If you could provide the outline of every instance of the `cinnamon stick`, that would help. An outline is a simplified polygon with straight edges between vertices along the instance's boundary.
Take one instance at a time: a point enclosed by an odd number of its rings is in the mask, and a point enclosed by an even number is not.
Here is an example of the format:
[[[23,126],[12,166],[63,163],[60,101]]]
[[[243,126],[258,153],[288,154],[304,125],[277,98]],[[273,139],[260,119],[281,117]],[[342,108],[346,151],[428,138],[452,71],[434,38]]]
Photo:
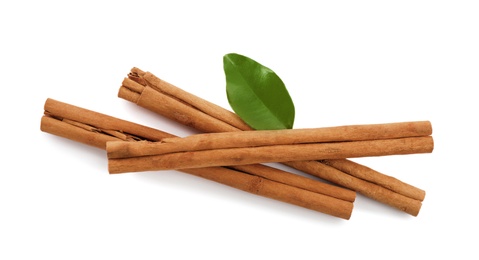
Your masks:
[[[159,146],[159,154],[129,157],[127,149],[123,151],[128,155],[125,158],[108,158],[110,173],[115,173],[143,171],[180,169],[252,164],[271,162],[283,162],[328,159],[351,158],[357,157],[378,156],[419,153],[428,153],[432,151],[433,145],[432,137],[428,136],[426,137],[414,137],[379,140],[374,140],[347,142],[318,143],[306,144],[275,145],[252,147],[243,147],[235,148],[202,150],[194,151],[169,152]],[[107,142],[107,151],[116,150],[111,148],[112,143],[113,148],[117,148],[116,142],[111,143]],[[136,151],[141,150],[143,143],[136,143],[132,145],[126,144],[126,147],[132,146],[141,147]],[[185,150],[180,147],[173,147],[173,150]],[[212,140],[216,135],[211,135]]]
[[[145,72],[137,68],[133,68],[126,79],[124,79],[118,93],[119,97],[185,125],[190,126],[204,132],[210,133],[217,132],[228,132],[246,130],[252,130],[249,126],[245,125],[243,121],[235,114],[221,107],[215,105],[192,94],[182,90],[171,84],[158,78],[150,72]],[[394,192],[407,197],[409,193],[400,189],[391,193],[383,192],[372,192],[372,186],[381,188],[380,182],[370,181],[372,179],[380,179],[389,177],[376,171],[370,171],[370,176],[368,181],[363,180],[360,175],[353,176],[357,171],[352,170],[348,172],[344,172],[335,168],[342,163],[346,165],[351,161],[346,159],[341,159],[331,166],[316,161],[312,166],[309,161],[298,161],[293,163],[287,162],[284,164],[302,171],[311,175],[359,192],[368,197],[391,206],[415,216],[416,216],[421,207],[421,200],[417,203],[411,203],[411,207],[415,207],[415,210],[406,210],[407,207],[397,205]],[[419,193],[425,194],[424,191],[416,187],[410,186]],[[213,107],[217,110],[214,114],[207,109]],[[340,181],[340,180],[351,179],[356,181]],[[371,185],[362,185],[367,182]]]
[[[374,141],[384,139],[389,139],[411,137],[422,137],[432,135],[432,130],[431,123],[427,121],[421,121],[417,122],[407,122],[382,124],[354,125],[332,127],[301,129],[269,130],[213,133],[201,134],[197,134],[181,138],[163,138],[161,142],[151,143],[125,143],[119,142],[110,144],[107,150],[109,158],[121,158],[163,154],[174,152],[194,151],[232,148],[253,147],[279,145],[284,145],[338,142],[361,141]]]
[[[218,131],[217,128],[224,124],[229,125],[236,129],[245,130],[250,130],[252,129],[234,113],[224,109],[222,107],[191,94],[169,83],[160,79],[151,73],[149,72],[144,72],[137,68],[132,68],[131,72],[128,79],[132,79],[132,83],[135,81],[142,83],[139,85],[133,84],[129,86],[131,87],[136,85],[137,89],[133,91],[140,94],[144,89],[138,87],[147,85],[151,87],[155,90],[161,92],[170,97],[175,97],[179,101],[187,105],[191,105],[194,104],[194,108],[203,112],[204,115],[218,119],[214,124],[210,125],[199,122],[201,118],[191,118],[187,117],[183,114],[175,118],[178,120],[183,120],[185,125],[194,124],[193,127],[204,132],[227,132],[225,131]],[[161,103],[156,105],[163,105],[168,106],[168,104],[163,104]],[[145,101],[145,105],[151,102]],[[173,107],[177,107],[175,103]],[[199,114],[195,113],[193,114],[197,115]]]
[[[416,199],[403,195],[392,190],[377,184],[348,174],[326,164],[315,161],[299,161],[297,162],[288,162],[288,165],[302,171],[310,173],[314,175],[320,175],[325,179],[344,187],[353,187],[359,193],[380,202],[393,207],[409,214],[413,216],[417,216],[422,206],[421,200]],[[340,160],[343,161],[350,161],[348,160]]]
[[[331,166],[336,169],[354,176],[358,176],[359,178],[368,182],[373,183],[380,186],[392,191],[405,195],[405,196],[416,200],[423,201],[425,197],[425,191],[418,189],[415,187],[399,180],[393,177],[382,174],[370,168],[350,160],[337,160],[332,159],[328,160],[321,160],[321,163]]]
[[[290,174],[284,171],[274,170],[281,174],[270,174],[268,175],[280,176],[279,181],[252,174],[251,169],[216,167],[181,170],[184,172],[220,183],[251,193],[303,207],[344,219],[349,219],[352,212],[355,193],[349,190],[308,179],[305,183],[295,175],[296,186],[289,185],[282,182],[289,180]],[[168,133],[120,119],[51,99],[47,99],[45,103],[45,111],[41,121],[41,130],[45,132],[63,137],[102,149],[106,149],[106,143],[110,141],[158,141],[164,138],[169,138],[174,136]],[[300,186],[317,188],[322,187],[327,191],[349,199],[345,200],[298,187]],[[262,171],[267,176],[269,167],[265,167]]]

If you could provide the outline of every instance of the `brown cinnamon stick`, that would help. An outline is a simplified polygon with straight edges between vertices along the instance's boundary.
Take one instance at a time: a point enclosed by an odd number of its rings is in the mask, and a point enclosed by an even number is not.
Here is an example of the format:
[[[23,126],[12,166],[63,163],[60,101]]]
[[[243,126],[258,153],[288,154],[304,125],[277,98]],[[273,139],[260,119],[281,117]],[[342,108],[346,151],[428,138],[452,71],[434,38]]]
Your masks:
[[[46,101],[44,107],[45,112],[41,124],[41,130],[52,134],[83,143],[100,148],[105,150],[107,141],[159,141],[164,138],[170,138],[176,136],[155,129],[120,119],[111,117],[89,110],[75,106],[49,98]]]
[[[332,159],[362,157],[420,153],[428,153],[432,151],[433,145],[432,137],[428,136],[426,137],[414,137],[379,140],[304,144],[276,145],[253,147],[246,147],[192,151],[174,152],[165,152],[163,148],[158,155],[139,156],[129,157],[128,156],[128,149],[123,151],[127,154],[126,158],[108,158],[110,173],[116,173],[142,171],[163,170],[195,168],[218,166],[240,165],[273,162],[284,162],[309,160]],[[112,150],[110,144],[117,148],[114,142],[107,142],[107,151]],[[215,135],[210,135],[213,140]],[[137,143],[141,148],[142,143]]]
[[[393,177],[382,174],[370,168],[350,160],[336,160],[333,159],[329,160],[321,160],[321,163],[331,166],[336,169],[349,174],[353,176],[357,176],[361,179],[366,181],[380,186],[392,191],[405,195],[405,196],[416,200],[423,201],[425,197],[425,191],[418,189],[413,186],[403,182]]]
[[[188,98],[181,99],[175,96],[169,96],[163,92],[149,86],[143,86],[129,78],[125,78],[117,96],[135,103],[147,109],[155,112],[164,111],[165,113],[159,113],[175,121],[207,133],[216,132],[228,132],[244,130],[253,130],[243,123],[241,127],[231,121],[244,122],[232,112],[226,112],[213,115],[202,112],[213,106],[204,105],[210,102],[192,103],[196,105],[187,104],[185,100],[191,100]],[[160,86],[171,86],[163,81],[160,82],[165,83]],[[181,111],[179,114],[172,111]],[[227,122],[224,118],[228,118]],[[185,93],[178,91],[182,94]]]
[[[299,161],[297,162],[288,162],[288,165],[302,171],[310,173],[314,175],[320,175],[325,179],[344,187],[354,187],[357,192],[371,198],[405,212],[413,216],[417,216],[422,206],[421,200],[415,199],[401,194],[372,182],[347,174],[337,169],[317,161]]]
[[[250,169],[215,167],[183,170],[181,171],[220,183],[252,193],[303,207],[345,219],[349,219],[352,211],[355,194],[351,191],[309,179],[305,183],[295,176],[297,187],[280,182],[289,180],[289,173],[278,170],[281,174],[268,174],[281,177],[279,181],[256,175],[251,174]],[[88,110],[51,99],[47,99],[45,103],[45,112],[41,122],[41,130],[46,132],[96,147],[104,149],[108,141],[156,141],[174,136],[165,132]],[[299,186],[307,187],[311,186],[315,188],[324,187],[327,192],[340,193],[339,197],[349,198],[349,200],[344,200],[301,188]],[[266,165],[266,169],[262,172],[268,172]]]
[[[250,130],[252,129],[234,113],[224,109],[222,107],[191,94],[169,83],[160,79],[151,73],[149,72],[144,72],[137,68],[132,68],[131,72],[129,75],[132,81],[141,82],[143,86],[147,85],[158,91],[159,91],[170,97],[176,97],[178,101],[182,102],[188,105],[194,104],[194,108],[211,117],[218,119],[217,123],[219,124],[224,123],[241,130]],[[175,119],[180,119],[180,117],[184,120],[184,124],[188,125],[188,122],[193,123],[195,128],[205,132],[221,132],[213,129],[218,129],[218,125],[214,124],[210,126],[198,122],[201,118],[188,118],[183,115]],[[141,89],[137,88],[134,92],[141,93]],[[212,131],[207,131],[208,128]],[[161,106],[162,104],[157,104]]]
[[[244,124],[240,118],[235,114],[227,110],[182,90],[171,84],[160,79],[151,73],[143,71],[137,68],[133,68],[127,78],[124,79],[121,87],[118,93],[119,97],[135,103],[140,106],[178,122],[197,129],[201,131],[210,133],[215,132],[225,132],[247,130],[253,130]],[[371,186],[382,188],[376,181],[370,181],[390,177],[376,171],[370,171],[369,181],[363,180],[360,175],[352,176],[359,171],[352,170],[346,173],[335,168],[342,163],[346,165],[351,161],[346,159],[341,159],[331,166],[315,161],[311,166],[310,161],[300,161],[292,163],[288,162],[284,164],[305,172],[312,175],[359,192],[368,197],[394,207],[410,214],[416,216],[420,209],[422,203],[410,203],[410,206],[416,209],[410,210],[405,206],[397,206],[396,200],[394,192],[407,197],[409,194],[401,189],[391,193],[385,192],[372,192]],[[210,113],[208,109],[213,107],[220,112],[214,114]],[[425,193],[421,189],[411,186],[418,193]],[[339,181],[352,178],[353,181]],[[372,185],[363,185],[366,182]]]
[[[419,122],[410,122],[379,124],[361,125],[352,125],[333,127],[302,129],[268,130],[256,131],[225,132],[217,133],[197,134],[181,138],[177,137],[173,138],[163,138],[161,142],[149,143],[126,143],[119,142],[110,144],[107,150],[109,158],[122,158],[164,154],[174,152],[178,152],[234,148],[253,147],[279,145],[290,145],[335,142],[362,141],[374,141],[384,139],[389,139],[411,137],[422,137],[432,135],[432,128],[430,122],[426,121]]]

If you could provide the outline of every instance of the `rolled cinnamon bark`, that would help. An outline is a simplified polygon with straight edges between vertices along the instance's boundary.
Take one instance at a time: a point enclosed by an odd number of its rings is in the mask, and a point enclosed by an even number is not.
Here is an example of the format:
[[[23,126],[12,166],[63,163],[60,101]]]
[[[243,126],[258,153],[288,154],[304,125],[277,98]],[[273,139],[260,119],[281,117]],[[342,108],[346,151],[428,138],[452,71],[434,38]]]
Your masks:
[[[423,201],[425,197],[425,191],[403,182],[393,177],[382,174],[370,168],[350,160],[337,160],[332,159],[328,160],[321,160],[321,163],[332,167],[341,171],[349,174],[353,176],[357,176],[361,179],[366,181],[380,186],[392,191],[403,194],[405,196],[416,200]]]
[[[242,127],[235,126],[243,121],[235,114],[223,108],[213,105],[209,102],[184,91],[175,86],[160,79],[151,73],[143,71],[137,68],[133,68],[126,79],[124,79],[118,93],[119,97],[178,122],[207,133],[252,130],[250,127],[242,125]],[[293,164],[288,162],[284,164],[302,171],[311,175],[359,192],[368,197],[407,212],[412,215],[416,216],[418,214],[412,214],[403,207],[396,207],[393,202],[397,199],[391,193],[376,193],[364,186],[360,175],[356,176],[351,176],[358,171],[353,170],[347,173],[337,169],[333,174],[322,171],[320,166],[328,166],[321,163],[317,163],[311,166],[308,162],[297,161]],[[370,171],[369,180],[381,179],[388,176],[376,171]],[[210,114],[205,107],[212,107],[223,112],[220,113]],[[408,192],[398,189],[394,192],[408,197]],[[340,181],[337,179],[348,179],[351,177],[357,181]],[[348,164],[350,160],[344,159],[340,159],[344,164]],[[423,192],[420,188],[412,187],[419,193]],[[335,164],[327,168],[334,169],[339,166]],[[372,185],[381,186],[375,181],[371,181]],[[416,211],[419,212],[420,202],[419,207]]]
[[[230,186],[248,192],[310,209],[344,219],[349,219],[352,212],[355,193],[349,190],[309,179],[303,183],[298,176],[294,176],[298,186],[289,185],[281,182],[289,179],[291,175],[286,172],[278,170],[281,174],[271,174],[270,178],[250,174],[254,171],[231,169],[220,167],[210,167],[208,168],[181,170],[184,172]],[[108,141],[158,141],[164,138],[174,137],[171,134],[158,130],[116,118],[48,98],[45,103],[45,110],[40,127],[42,131],[76,141],[99,148],[104,150]],[[304,189],[311,185],[315,189],[323,191],[320,187],[325,187],[326,193],[330,192],[346,199],[346,200]],[[279,181],[274,181],[274,176],[280,176]]]
[[[122,158],[109,158],[108,160],[110,173],[117,173],[143,171],[199,168],[217,166],[243,165],[260,163],[331,159],[377,156],[422,153],[432,153],[433,143],[432,137],[428,136],[426,137],[412,137],[380,140],[303,144],[277,145],[206,150],[175,152],[164,153],[164,149],[159,149],[160,153],[156,155],[140,156],[128,157],[128,153],[128,149],[123,150],[127,157]],[[114,145],[116,142],[107,142],[107,151],[111,150],[110,144]],[[213,139],[215,135],[210,135]]]
[[[430,122],[426,121],[410,122],[364,125],[353,125],[333,127],[302,129],[268,130],[256,131],[225,132],[219,133],[197,134],[181,138],[177,137],[173,138],[165,138],[158,142],[150,143],[138,142],[134,143],[124,142],[110,143],[107,150],[109,158],[122,158],[164,154],[175,152],[195,151],[219,149],[253,147],[279,145],[290,145],[320,143],[358,141],[374,141],[378,140],[411,137],[423,137],[431,135],[432,129]],[[418,149],[420,147],[411,147],[408,149]],[[432,145],[429,150],[432,150]],[[339,147],[343,146],[338,144]]]
[[[144,72],[137,68],[132,68],[129,77],[135,81],[142,82],[140,85],[146,86],[147,84],[151,87],[171,97],[175,97],[180,101],[189,105],[194,104],[194,108],[201,111],[205,114],[217,119],[222,122],[230,125],[235,128],[242,130],[250,130],[252,129],[234,113],[223,108],[215,104],[191,94],[167,82],[160,79],[151,73],[149,72]],[[138,84],[135,92],[141,93]],[[218,132],[217,130],[215,131],[204,131],[207,132]],[[195,122],[199,120],[189,120]]]
[[[222,118],[228,117],[228,121],[223,121],[223,119],[218,119],[216,114],[212,115],[206,113],[199,109],[200,105],[194,106],[185,102],[189,99],[180,99],[176,97],[167,95],[163,92],[148,86],[143,86],[128,78],[125,78],[119,91],[118,96],[121,98],[134,102],[140,106],[152,111],[157,112],[163,111],[162,115],[180,123],[207,133],[216,132],[228,132],[244,130],[248,127],[249,130],[253,130],[244,124],[241,129],[235,125],[227,122],[236,121],[242,122],[242,120],[234,114],[226,113],[220,113]],[[168,83],[161,86],[170,86]],[[210,103],[206,101],[200,104]],[[172,111],[178,111],[176,113]]]
[[[44,108],[44,116],[53,118],[87,130],[85,133],[91,132],[90,136],[95,133],[103,133],[107,136],[115,137],[117,141],[137,140],[152,141],[159,141],[164,138],[170,138],[176,136],[159,130],[109,116],[52,99],[48,98],[45,103]],[[66,134],[71,133],[69,127],[64,127],[69,129],[63,132],[51,133],[71,139],[74,138],[83,138],[75,141],[83,142],[84,137],[78,136],[75,132],[70,138]],[[107,137],[103,137],[98,141],[93,139],[89,144],[98,147],[102,149],[106,149],[106,142],[103,142],[103,138],[110,140],[114,139]],[[42,123],[41,130],[47,132],[49,129],[57,131],[57,127],[48,128],[48,125]]]
[[[371,198],[405,212],[413,216],[417,216],[422,206],[422,201],[401,194],[372,182],[358,178],[343,172],[326,164],[315,161],[299,161],[297,162],[288,162],[287,165],[303,171],[308,172],[314,175],[322,176],[322,178],[326,179],[345,187],[354,187],[357,192]]]

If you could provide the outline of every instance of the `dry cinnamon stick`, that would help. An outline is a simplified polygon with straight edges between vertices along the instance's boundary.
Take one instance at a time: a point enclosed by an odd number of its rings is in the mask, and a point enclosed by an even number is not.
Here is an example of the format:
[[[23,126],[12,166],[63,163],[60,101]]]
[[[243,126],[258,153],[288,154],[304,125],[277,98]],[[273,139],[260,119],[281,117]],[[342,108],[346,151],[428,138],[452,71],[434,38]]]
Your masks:
[[[428,136],[426,137],[415,137],[347,142],[317,143],[260,146],[256,147],[245,147],[221,149],[199,150],[188,150],[180,152],[175,151],[169,152],[161,148],[162,143],[159,143],[159,154],[129,157],[128,149],[119,149],[125,153],[127,157],[119,158],[108,157],[110,173],[116,173],[142,171],[199,168],[205,167],[220,166],[240,165],[271,162],[283,162],[328,159],[350,158],[359,157],[393,155],[419,153],[427,153],[432,152],[433,144],[432,137]],[[118,153],[114,153],[118,147],[117,142],[107,142],[107,149],[109,154],[118,155]],[[141,150],[144,143],[139,143],[123,145],[120,143],[125,148],[130,146],[137,147],[137,151]],[[185,150],[174,146],[173,149]],[[211,135],[210,138],[214,139],[216,135]]]
[[[344,187],[354,187],[357,192],[371,198],[405,212],[413,216],[417,216],[422,206],[421,200],[416,199],[403,195],[392,190],[377,184],[348,174],[318,161],[299,161],[297,162],[289,162],[288,165],[295,168],[309,173],[321,175],[325,179],[327,179],[334,183],[338,184]]]
[[[118,93],[119,97],[178,122],[205,132],[225,132],[247,130],[251,130],[236,114],[198,97],[182,90],[175,86],[158,78],[150,72],[145,72],[137,68],[133,68],[127,77],[123,81]],[[373,170],[369,172],[369,180],[363,180],[360,175],[352,176],[359,171],[352,170],[348,172],[338,170],[340,164],[348,165],[351,160],[341,159],[331,166],[315,161],[299,161],[292,163],[288,162],[284,164],[305,172],[312,175],[359,192],[368,197],[394,207],[416,217],[421,207],[421,199],[412,198],[415,202],[400,206],[396,197],[395,193],[408,197],[409,193],[401,189],[390,192],[373,192],[374,189],[386,189],[376,182],[371,180],[387,178],[388,176]],[[411,186],[418,193],[426,194],[421,189]],[[215,113],[209,113],[212,107]],[[346,179],[350,181],[340,181]]]
[[[382,174],[370,168],[350,160],[337,160],[332,159],[328,160],[321,160],[321,163],[334,167],[334,168],[354,176],[356,176],[363,180],[373,183],[392,191],[403,194],[405,196],[416,200],[423,201],[425,197],[425,191],[418,189],[413,186],[403,182],[393,177]]]
[[[280,174],[272,174],[265,168],[260,171],[267,175],[280,176],[279,181],[252,174],[251,169],[212,167],[196,169],[181,170],[184,172],[220,183],[252,193],[303,207],[345,219],[350,219],[355,195],[352,191],[308,179],[305,183],[295,176],[296,186],[286,184],[280,181],[289,181],[290,173],[278,170]],[[41,121],[41,130],[46,132],[96,147],[104,149],[108,141],[158,141],[164,138],[169,138],[173,135],[151,128],[78,107],[48,98],[45,103],[45,111]],[[324,187],[326,191],[337,194],[341,197],[349,198],[349,200],[343,200],[302,188],[298,186],[318,188],[316,187]]]
[[[226,132],[218,133],[197,134],[181,138],[164,138],[158,143],[125,143],[119,142],[110,144],[107,150],[109,158],[121,158],[163,154],[174,152],[194,151],[233,148],[253,147],[279,145],[290,145],[335,142],[362,141],[411,137],[424,137],[432,134],[432,127],[429,121],[421,121],[417,122],[408,122],[364,125],[352,125],[332,127],[301,129],[269,130],[255,131]]]

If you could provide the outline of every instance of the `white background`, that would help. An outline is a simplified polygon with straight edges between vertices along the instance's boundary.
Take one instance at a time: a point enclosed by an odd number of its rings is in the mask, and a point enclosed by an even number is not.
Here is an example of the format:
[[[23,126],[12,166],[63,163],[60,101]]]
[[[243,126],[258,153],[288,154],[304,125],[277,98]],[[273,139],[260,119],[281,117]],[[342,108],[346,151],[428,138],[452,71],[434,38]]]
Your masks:
[[[478,259],[477,244],[478,223],[477,216],[477,120],[478,110],[476,89],[479,83],[479,3],[475,1],[204,1],[2,1],[0,9],[0,42],[2,166],[0,172],[0,259],[350,259],[354,258],[369,259]],[[284,81],[296,106],[295,128],[424,120],[433,122],[435,149],[432,154],[365,158],[355,160],[427,191],[420,215],[413,217],[359,195],[351,219],[345,220],[247,193],[176,171],[132,173],[108,175],[106,155],[103,151],[41,132],[40,123],[45,99],[51,98],[184,136],[195,132],[116,97],[119,85],[132,67],[140,67],[177,86],[229,109],[226,98],[222,56],[230,51],[246,55],[273,69]]]

